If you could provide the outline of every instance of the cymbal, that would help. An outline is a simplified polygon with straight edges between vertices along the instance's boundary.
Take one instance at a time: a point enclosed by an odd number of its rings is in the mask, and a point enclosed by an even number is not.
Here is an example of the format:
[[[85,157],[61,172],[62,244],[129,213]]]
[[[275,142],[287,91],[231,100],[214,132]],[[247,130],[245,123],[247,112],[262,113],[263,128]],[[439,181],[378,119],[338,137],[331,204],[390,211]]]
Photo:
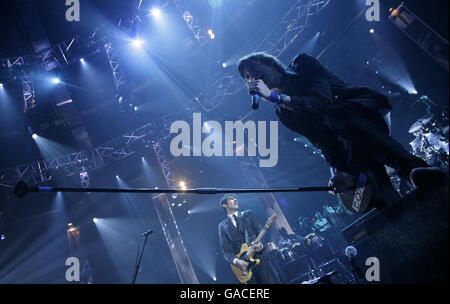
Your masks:
[[[427,115],[419,119],[422,123],[424,125],[428,124],[429,123],[433,120],[434,116],[433,114],[428,114],[430,115]]]
[[[413,133],[419,130],[429,123],[433,120],[434,116],[433,114],[430,114],[418,119],[410,128],[408,132],[411,133]]]

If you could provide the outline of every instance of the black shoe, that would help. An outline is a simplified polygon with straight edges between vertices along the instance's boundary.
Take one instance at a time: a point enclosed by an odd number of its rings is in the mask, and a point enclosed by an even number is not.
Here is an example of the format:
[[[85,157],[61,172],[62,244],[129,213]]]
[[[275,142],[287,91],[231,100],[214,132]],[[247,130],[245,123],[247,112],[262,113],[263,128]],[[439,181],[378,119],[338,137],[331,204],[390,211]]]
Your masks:
[[[416,168],[412,170],[410,175],[410,179],[414,186],[419,189],[428,189],[448,184],[448,178],[444,171],[436,167],[425,167],[421,168]]]

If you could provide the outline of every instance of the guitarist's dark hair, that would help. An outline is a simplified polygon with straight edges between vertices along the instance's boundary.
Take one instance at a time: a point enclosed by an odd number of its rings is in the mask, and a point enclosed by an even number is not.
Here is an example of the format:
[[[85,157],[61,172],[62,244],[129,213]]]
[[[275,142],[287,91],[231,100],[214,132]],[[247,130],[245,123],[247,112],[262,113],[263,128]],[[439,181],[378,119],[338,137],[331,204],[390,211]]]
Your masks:
[[[227,204],[227,200],[230,198],[237,198],[236,194],[228,193],[226,194],[222,197],[220,201],[220,206],[226,214],[226,210],[227,209],[223,208],[223,204]]]

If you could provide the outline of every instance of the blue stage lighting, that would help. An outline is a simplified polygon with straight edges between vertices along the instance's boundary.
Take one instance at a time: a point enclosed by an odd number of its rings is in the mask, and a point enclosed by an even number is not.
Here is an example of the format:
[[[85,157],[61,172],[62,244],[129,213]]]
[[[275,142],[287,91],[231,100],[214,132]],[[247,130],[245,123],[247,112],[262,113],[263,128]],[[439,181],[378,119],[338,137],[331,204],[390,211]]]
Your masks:
[[[144,41],[138,38],[136,38],[131,41],[131,45],[136,48],[139,48],[143,46],[144,42]]]
[[[59,84],[61,82],[60,79],[55,77],[56,78],[52,78],[52,82],[55,84]]]
[[[160,19],[162,15],[162,11],[158,8],[153,8],[150,13],[151,13],[151,15],[157,19]]]
[[[33,139],[37,139],[38,135],[35,133],[33,133],[32,136]]]

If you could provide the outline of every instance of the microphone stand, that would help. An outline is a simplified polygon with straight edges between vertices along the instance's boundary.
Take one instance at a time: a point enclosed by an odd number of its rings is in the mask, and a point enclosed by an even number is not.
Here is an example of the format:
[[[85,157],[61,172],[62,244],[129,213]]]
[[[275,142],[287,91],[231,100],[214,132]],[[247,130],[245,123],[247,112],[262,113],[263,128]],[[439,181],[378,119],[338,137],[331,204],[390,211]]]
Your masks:
[[[142,250],[140,253],[140,257],[139,254],[140,241],[139,240],[138,252],[137,254],[135,267],[131,284],[135,284],[135,283],[139,269],[142,258],[146,243],[148,239],[148,235],[151,233],[143,233],[145,234],[141,235],[145,237],[143,245]]]

